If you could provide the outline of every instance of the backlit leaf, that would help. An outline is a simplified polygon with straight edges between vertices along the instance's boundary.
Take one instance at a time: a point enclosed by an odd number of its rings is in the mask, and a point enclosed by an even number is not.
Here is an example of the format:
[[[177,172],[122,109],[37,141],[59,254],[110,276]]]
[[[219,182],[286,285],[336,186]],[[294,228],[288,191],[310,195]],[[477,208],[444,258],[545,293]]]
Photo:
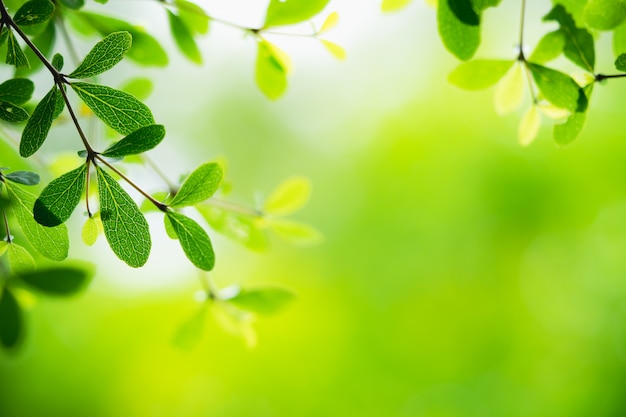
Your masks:
[[[564,108],[572,112],[585,110],[587,106],[587,100],[583,91],[573,79],[564,73],[545,67],[535,64],[529,63],[528,66],[539,89],[547,100],[558,107]]]
[[[178,16],[168,10],[167,12],[170,29],[176,44],[180,50],[188,59],[197,64],[202,64],[202,56],[191,31],[183,20]]]
[[[165,215],[164,220],[164,225],[166,233],[169,238],[173,240],[178,240],[178,236],[175,230],[172,225],[172,223],[169,217]]]
[[[237,215],[208,205],[196,205],[197,209],[211,227],[215,231],[241,244],[251,250],[261,252],[269,249],[269,241],[267,235],[260,225],[259,219]]]
[[[468,90],[479,90],[484,89],[496,84],[506,73],[511,67],[515,61],[511,60],[474,60],[461,63],[448,77],[449,82],[458,87]]]
[[[258,41],[258,46],[256,64],[256,83],[264,95],[271,99],[277,99],[284,93],[287,87],[287,76],[288,68],[285,64],[275,52],[275,47],[265,40]]]
[[[215,257],[210,239],[205,230],[192,219],[181,214],[169,211],[166,215],[170,220],[172,228],[178,237],[180,243],[187,258],[197,267],[202,270],[209,271],[213,269],[215,262]]]
[[[537,45],[528,59],[529,61],[540,64],[544,64],[558,57],[562,53],[565,46],[565,36],[563,30],[558,30],[548,33],[542,37]]]
[[[0,240],[0,256],[4,255],[8,247],[9,243],[3,240]]]
[[[130,266],[135,268],[143,266],[149,257],[151,245],[148,223],[133,200],[112,177],[101,168],[97,166],[98,190],[100,205],[100,215],[104,228],[104,232],[108,242],[113,251],[119,258]]]
[[[99,230],[98,226],[97,221],[94,217],[88,217],[83,226],[81,233],[81,237],[83,241],[87,246],[91,246],[95,244],[99,235]]]
[[[626,18],[626,0],[589,0],[584,7],[583,17],[587,25],[592,28],[600,30],[609,30],[614,28],[621,24]]]
[[[23,323],[22,312],[16,299],[14,296],[6,286],[0,288],[0,341],[5,348],[12,348],[18,345],[23,336]]]
[[[275,215],[287,215],[295,212],[301,209],[309,200],[311,192],[311,185],[309,180],[305,177],[292,177],[282,182],[270,195],[265,203],[263,208],[267,213]]]
[[[54,11],[54,5],[48,0],[32,0],[25,3],[18,9],[13,18],[14,22],[21,26],[33,25],[42,23],[48,20],[52,15]]]
[[[256,289],[241,289],[238,294],[233,297],[226,300],[241,309],[261,314],[274,314],[284,309],[295,297],[291,291],[279,288],[260,288]]]
[[[303,22],[310,19],[322,11],[329,2],[329,0],[270,0],[266,14],[264,27],[288,25]]]
[[[85,190],[87,174],[87,164],[82,164],[81,166],[57,178],[49,183],[44,189],[35,202],[34,207],[34,217],[37,222],[45,226],[51,227],[59,225],[67,221],[80,201]]]
[[[73,294],[81,290],[86,286],[93,275],[93,270],[88,267],[79,267],[63,266],[22,273],[18,274],[19,280],[25,283],[31,288],[49,295],[54,295],[65,296]]]
[[[39,184],[40,180],[40,176],[34,172],[26,171],[16,171],[2,176],[7,179],[13,182],[21,184],[30,186]]]
[[[282,219],[272,219],[268,222],[271,229],[281,238],[295,245],[313,245],[318,244],[323,241],[323,235],[316,229],[309,225],[294,221]]]
[[[60,93],[55,85],[43,98],[34,109],[33,113],[27,122],[22,134],[20,145],[20,155],[23,157],[28,157],[34,154],[42,145],[46,139],[54,118],[58,100],[61,99]]]
[[[165,128],[161,125],[148,125],[138,129],[111,146],[101,154],[104,156],[115,158],[138,154],[145,152],[154,148],[162,141],[165,135]]]
[[[518,137],[519,143],[523,146],[528,146],[536,137],[539,131],[541,124],[541,116],[539,111],[536,105],[532,105],[525,113],[522,117],[518,129]]]
[[[446,48],[458,58],[465,61],[469,60],[475,53],[480,43],[480,17],[474,10],[470,0],[442,0],[438,2],[437,17],[439,33]]]
[[[36,269],[36,265],[34,260],[31,254],[23,247],[19,245],[14,243],[10,243],[7,249],[8,262],[14,274],[22,273],[34,271]]]
[[[209,18],[204,9],[192,2],[184,0],[175,0],[174,3],[178,9],[179,16],[185,23],[187,27],[195,33],[202,34],[206,34],[209,29]]]
[[[320,28],[318,33],[323,33],[328,31],[336,27],[339,21],[339,14],[336,12],[332,12],[332,13],[328,15],[326,19]]]
[[[518,62],[516,62],[498,83],[494,92],[494,106],[497,114],[502,115],[508,114],[514,111],[520,106],[524,96],[525,87],[524,68],[522,64]]]
[[[178,192],[169,204],[172,207],[184,207],[194,205],[211,197],[217,190],[222,179],[223,173],[220,165],[212,162],[201,165],[188,176]]]
[[[110,127],[122,134],[127,135],[144,126],[154,124],[154,120],[151,112],[149,108],[130,94],[105,86],[81,82],[76,82],[71,84],[72,88],[88,107],[93,111],[95,115],[106,123]]]
[[[413,0],[383,0],[382,3],[381,7],[384,12],[390,12],[398,10],[403,8],[411,2]]]
[[[323,39],[321,41],[325,48],[336,58],[340,60],[345,60],[347,55],[345,49],[341,46],[333,42]]]
[[[50,259],[57,261],[63,260],[68,257],[69,243],[68,232],[66,226],[62,224],[55,227],[46,227],[41,225],[34,219],[33,210],[36,198],[34,195],[18,186],[11,186],[7,183],[6,185],[11,203],[11,207],[22,230],[31,245],[44,256]]]
[[[111,33],[95,45],[76,69],[68,75],[71,78],[89,78],[100,74],[112,68],[123,59],[125,53],[130,49],[132,42],[132,37],[127,31]]]

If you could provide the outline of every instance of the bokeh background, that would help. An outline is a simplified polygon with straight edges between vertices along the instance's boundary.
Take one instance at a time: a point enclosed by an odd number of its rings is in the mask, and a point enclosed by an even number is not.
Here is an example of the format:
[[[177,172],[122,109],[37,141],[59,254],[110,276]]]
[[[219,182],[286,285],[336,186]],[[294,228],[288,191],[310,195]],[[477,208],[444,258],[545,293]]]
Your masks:
[[[218,285],[277,285],[292,289],[298,297],[284,312],[253,322],[258,342],[253,348],[208,313],[198,343],[183,350],[172,343],[175,333],[200,310],[194,294],[202,287],[177,246],[161,232],[160,217],[150,215],[156,248],[146,268],[135,272],[116,260],[102,240],[93,248],[84,248],[78,237],[81,218],[76,218],[72,257],[86,257],[99,266],[95,280],[84,293],[70,300],[38,299],[29,303],[27,340],[19,352],[0,354],[0,417],[175,417],[356,416],[362,417],[621,416],[626,412],[626,150],[623,110],[625,87],[619,79],[595,90],[585,132],[573,146],[558,149],[553,143],[548,122],[530,148],[519,147],[515,134],[521,113],[499,118],[492,109],[492,91],[469,93],[451,87],[445,79],[457,63],[444,50],[437,35],[435,11],[419,0],[397,13],[383,14],[377,1],[334,0],[327,10],[339,10],[342,24],[327,36],[347,48],[348,60],[338,63],[314,40],[276,36],[271,39],[292,56],[296,69],[285,97],[275,103],[265,99],[253,84],[254,42],[236,30],[215,24],[202,46],[206,63],[200,68],[188,63],[176,52],[166,29],[163,11],[156,2],[112,1],[113,12],[135,17],[169,46],[171,63],[167,70],[144,70],[127,64],[125,75],[147,74],[157,81],[149,102],[158,121],[169,128],[165,143],[152,156],[173,179],[208,159],[227,158],[234,200],[251,206],[287,176],[306,175],[315,186],[311,202],[294,218],[317,227],[326,236],[323,245],[297,248],[275,239],[270,251],[259,255],[213,233],[219,263],[213,275]],[[501,9],[487,11],[480,57],[515,58],[519,2],[505,1]],[[259,24],[267,3],[261,0],[201,1],[213,15],[244,24]],[[553,27],[539,21],[552,5],[546,1],[529,3],[526,37],[530,46]],[[600,38],[598,69],[611,71],[610,39]],[[155,176],[131,167],[145,185]],[[107,78],[112,85],[124,79]]]

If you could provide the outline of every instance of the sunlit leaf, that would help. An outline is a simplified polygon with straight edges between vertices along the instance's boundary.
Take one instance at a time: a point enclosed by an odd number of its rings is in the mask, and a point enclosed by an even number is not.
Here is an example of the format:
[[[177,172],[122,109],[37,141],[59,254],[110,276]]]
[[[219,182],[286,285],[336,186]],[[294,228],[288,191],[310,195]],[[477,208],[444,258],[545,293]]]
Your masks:
[[[18,186],[10,186],[7,182],[6,186],[8,190],[11,203],[11,208],[24,234],[32,246],[45,257],[57,261],[63,260],[68,257],[69,243],[68,232],[66,226],[62,224],[55,227],[45,227],[34,220],[33,209],[35,203],[36,197],[32,194]]]
[[[94,217],[88,217],[83,226],[81,233],[81,237],[83,241],[87,246],[91,246],[95,244],[99,235],[99,230],[98,226],[97,221]]]
[[[551,119],[556,120],[564,119],[570,116],[572,113],[566,109],[561,108],[557,107],[550,103],[541,102],[537,106],[542,113]]]
[[[494,94],[494,105],[496,112],[500,115],[508,114],[515,110],[520,106],[524,96],[525,86],[524,69],[522,63],[516,62],[508,72],[504,76],[497,85]]]
[[[85,266],[80,267],[64,266],[59,267],[48,268],[35,271],[20,273],[18,276],[19,280],[25,283],[31,288],[49,295],[55,295],[64,296],[71,295],[81,290],[86,286],[93,275],[92,268]]]
[[[288,67],[276,52],[277,48],[263,40],[258,42],[258,47],[256,63],[256,83],[264,95],[271,99],[277,99],[284,93],[287,87],[287,79]]]
[[[68,77],[73,78],[89,78],[100,74],[112,68],[123,59],[125,53],[130,49],[132,42],[132,38],[129,32],[123,31],[121,32],[115,32],[110,34],[96,44],[87,55],[81,63]]]
[[[138,129],[111,146],[102,153],[103,156],[111,157],[115,158],[138,154],[145,152],[154,148],[162,141],[165,135],[165,128],[161,125],[148,125]]]
[[[347,55],[345,49],[341,46],[333,42],[323,39],[321,41],[325,48],[336,58],[340,60],[342,60],[346,59]]]
[[[9,243],[3,240],[0,240],[0,256],[4,255],[9,245]]]
[[[339,21],[339,15],[337,12],[333,12],[328,15],[326,19],[320,28],[318,32],[319,33],[323,33],[328,31],[336,27]]]
[[[151,242],[148,224],[145,218],[133,200],[112,177],[101,168],[97,166],[98,190],[100,205],[100,215],[104,228],[104,232],[108,242],[113,251],[119,258],[130,266],[135,268],[143,266],[149,257],[151,246]]]
[[[583,17],[587,25],[592,28],[600,30],[609,30],[614,28],[621,24],[626,18],[626,1],[622,0],[589,0],[584,7]]]
[[[539,89],[547,100],[558,107],[564,108],[572,112],[583,111],[587,108],[587,100],[583,91],[573,79],[564,73],[545,67],[535,64],[529,63],[528,66]]]
[[[390,12],[398,10],[403,8],[410,3],[411,3],[412,0],[383,0],[382,3],[381,7],[384,12]]]
[[[178,192],[169,204],[172,207],[184,207],[194,205],[211,197],[217,190],[222,179],[223,173],[220,165],[212,162],[206,163],[200,166],[190,174],[182,185]]]
[[[266,201],[263,208],[265,212],[275,215],[287,215],[295,212],[301,209],[309,200],[311,192],[311,184],[307,177],[291,177],[279,184]]]
[[[106,123],[110,127],[122,134],[127,135],[144,126],[154,124],[154,120],[151,112],[149,108],[139,100],[127,93],[105,86],[81,82],[73,82],[71,87],[89,108],[93,111],[95,115]]]
[[[256,313],[263,314],[274,314],[284,309],[295,297],[291,291],[279,288],[260,288],[256,289],[241,289],[239,293],[226,301],[242,309]]]
[[[281,26],[299,23],[310,19],[322,11],[329,2],[329,0],[270,0],[266,15],[264,27]]]
[[[39,184],[40,180],[40,176],[34,172],[26,171],[16,171],[11,173],[2,175],[5,178],[13,182],[21,184],[30,186]]]
[[[167,12],[170,29],[176,44],[180,50],[188,59],[197,64],[202,64],[202,56],[191,31],[184,21],[178,16],[168,10]]]
[[[57,178],[49,183],[44,189],[35,202],[34,207],[34,217],[37,222],[45,226],[51,227],[59,225],[67,221],[80,201],[81,198],[85,191],[87,174],[87,164],[82,164],[81,166]]]
[[[269,241],[267,235],[264,230],[260,227],[258,219],[241,216],[213,207],[205,205],[195,206],[211,227],[215,231],[243,245],[248,249],[261,252],[269,249]]]
[[[27,122],[22,134],[20,145],[20,155],[23,157],[28,157],[34,154],[43,144],[46,139],[55,116],[55,112],[57,105],[57,100],[61,99],[60,93],[55,85],[38,104]]]
[[[437,10],[437,17],[439,33],[446,48],[458,58],[465,61],[469,60],[475,53],[480,43],[480,17],[473,8],[470,0],[446,0],[439,2]]]
[[[484,89],[496,84],[507,72],[511,67],[515,61],[511,60],[474,60],[461,63],[448,77],[449,82],[458,87],[468,90],[479,90]]]
[[[540,64],[544,64],[555,59],[562,53],[565,46],[565,36],[563,30],[558,30],[548,33],[542,37],[537,45],[528,59],[529,61]]]
[[[6,286],[0,288],[0,341],[5,348],[12,348],[18,345],[23,336],[23,323],[22,312],[18,303],[14,296]]]
[[[34,91],[34,83],[30,80],[26,78],[14,78],[3,82],[0,86],[0,101],[2,101],[18,105],[23,104],[30,100]]]
[[[558,4],[542,19],[546,21],[554,21],[558,22],[565,38],[565,43],[563,51],[565,56],[571,61],[580,67],[590,72],[593,72],[595,63],[595,50],[593,37],[586,29],[578,28],[573,18],[565,9],[562,5]]]
[[[323,241],[323,235],[315,228],[306,224],[290,220],[280,219],[273,219],[268,222],[271,229],[281,238],[291,243],[298,245],[313,245],[318,244]]]
[[[192,32],[200,34],[206,34],[209,29],[209,18],[204,9],[192,2],[184,0],[175,0],[174,3],[178,9],[179,16],[185,23],[188,28],[192,30]]]
[[[34,260],[31,254],[23,247],[15,243],[10,243],[7,249],[7,256],[9,265],[14,274],[23,273],[34,271],[37,268]]]
[[[21,26],[33,25],[42,23],[48,20],[52,15],[54,11],[54,5],[48,0],[32,0],[25,3],[18,9],[13,18],[14,22]]]
[[[181,214],[169,211],[166,215],[170,220],[172,228],[176,234],[186,256],[195,266],[202,270],[209,271],[213,269],[215,262],[215,257],[210,239],[206,231],[193,220]]]
[[[17,68],[26,67],[30,67],[29,61],[27,57],[22,50],[15,37],[13,31],[9,30],[8,35],[7,49],[7,53],[5,62],[10,65],[13,65]]]
[[[536,137],[539,131],[541,124],[541,116],[539,111],[536,105],[532,105],[525,113],[522,117],[518,129],[518,138],[520,145],[524,146],[528,146]]]

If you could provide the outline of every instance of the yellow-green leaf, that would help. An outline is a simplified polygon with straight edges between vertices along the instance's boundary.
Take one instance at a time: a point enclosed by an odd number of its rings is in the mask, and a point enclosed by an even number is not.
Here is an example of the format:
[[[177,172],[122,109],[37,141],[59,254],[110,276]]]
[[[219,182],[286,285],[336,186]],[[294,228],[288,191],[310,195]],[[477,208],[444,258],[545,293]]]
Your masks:
[[[311,192],[311,184],[307,177],[292,177],[279,184],[277,188],[272,192],[263,207],[264,211],[270,214],[277,215],[287,215],[295,212],[302,208],[309,200]]]
[[[10,243],[7,250],[7,254],[9,265],[15,274],[30,272],[34,271],[36,269],[36,265],[34,260],[31,254],[23,247],[19,245],[14,243]]]
[[[270,227],[278,236],[291,243],[297,245],[313,245],[318,244],[323,241],[323,235],[315,228],[306,224],[294,221],[282,219],[272,219],[268,222]]]
[[[340,60],[342,60],[346,59],[347,55],[345,49],[341,46],[328,40],[322,39],[321,41],[325,48],[336,58]]]
[[[504,76],[497,85],[494,94],[494,105],[496,112],[500,115],[504,115],[512,112],[520,106],[524,97],[525,80],[523,73],[524,69],[521,63],[516,62],[513,66]]]
[[[332,12],[332,13],[328,15],[326,19],[320,28],[319,33],[323,33],[328,31],[336,27],[339,21],[339,14],[336,12]]]
[[[94,217],[89,217],[84,224],[82,230],[81,236],[83,241],[87,246],[91,246],[95,244],[99,235],[99,230],[97,222]]]
[[[518,129],[518,137],[519,143],[523,146],[528,146],[536,137],[539,131],[541,123],[541,116],[539,111],[536,105],[532,105],[525,113],[522,117]]]

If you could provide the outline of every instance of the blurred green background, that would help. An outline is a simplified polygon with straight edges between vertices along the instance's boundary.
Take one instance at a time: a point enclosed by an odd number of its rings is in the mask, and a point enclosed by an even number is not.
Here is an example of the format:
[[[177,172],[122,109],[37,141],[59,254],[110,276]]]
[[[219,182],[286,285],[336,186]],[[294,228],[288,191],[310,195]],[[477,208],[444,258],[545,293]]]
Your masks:
[[[0,355],[0,416],[7,417],[387,416],[412,417],[534,416],[622,416],[626,411],[626,181],[623,105],[626,88],[619,80],[595,90],[586,131],[572,147],[556,148],[547,121],[535,143],[526,149],[517,145],[516,130],[521,112],[500,119],[493,113],[491,92],[467,93],[447,85],[446,76],[457,64],[442,48],[436,33],[435,11],[418,1],[399,13],[383,15],[376,1],[336,1],[328,8],[341,12],[342,24],[330,38],[345,46],[350,57],[343,63],[336,62],[313,40],[276,37],[274,41],[292,56],[296,67],[286,98],[270,103],[255,88],[252,74],[255,44],[236,31],[216,25],[203,45],[206,63],[201,69],[185,62],[171,47],[171,69],[144,71],[157,79],[157,87],[149,102],[158,121],[169,127],[166,141],[153,157],[174,178],[202,162],[226,156],[236,201],[251,205],[289,175],[306,175],[314,185],[313,199],[295,218],[323,231],[326,242],[313,248],[294,248],[276,239],[269,253],[255,254],[222,237],[213,236],[219,262],[213,276],[219,285],[277,285],[291,288],[299,296],[283,313],[255,321],[256,348],[225,329],[209,311],[201,341],[190,349],[180,349],[171,344],[176,331],[200,309],[193,295],[201,286],[175,243],[167,241],[156,217],[152,217],[156,249],[143,271],[130,270],[116,260],[101,240],[95,249],[83,248],[75,232],[73,257],[88,257],[98,265],[98,275],[87,292],[70,300],[37,299],[30,304],[27,341],[20,352]],[[486,13],[485,42],[478,55],[514,58],[518,2],[505,2],[502,9]],[[230,20],[261,19],[264,1],[207,2],[209,10]],[[547,1],[530,4],[528,38],[531,43],[552,27],[538,22],[551,5]],[[611,62],[608,40],[601,39],[601,64]],[[141,4],[117,6],[148,20]],[[163,18],[157,9],[148,29],[155,29]]]

